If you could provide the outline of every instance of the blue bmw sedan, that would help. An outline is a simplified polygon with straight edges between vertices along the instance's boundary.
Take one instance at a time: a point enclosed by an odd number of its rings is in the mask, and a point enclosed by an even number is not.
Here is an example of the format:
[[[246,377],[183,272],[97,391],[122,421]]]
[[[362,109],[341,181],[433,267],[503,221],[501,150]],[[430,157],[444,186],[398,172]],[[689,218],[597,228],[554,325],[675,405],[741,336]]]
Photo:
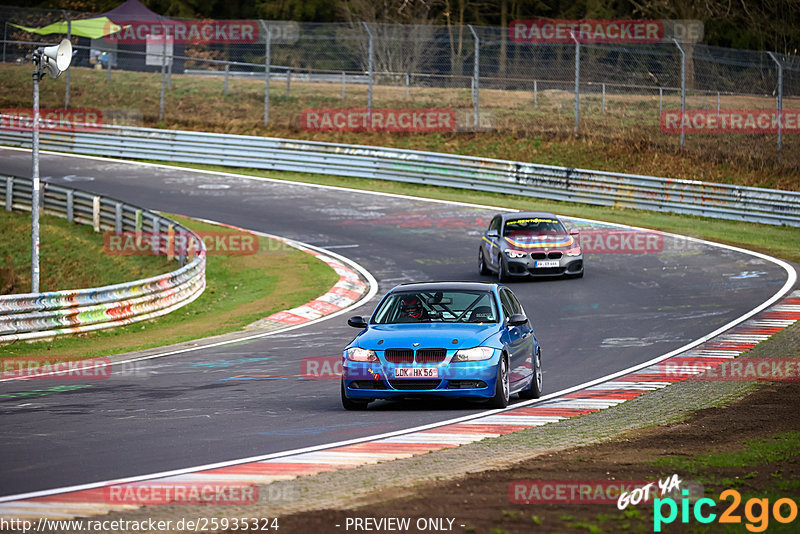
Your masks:
[[[341,395],[343,406],[350,410],[365,409],[370,402],[379,399],[434,396],[467,398],[485,400],[494,408],[506,408],[511,394],[518,394],[523,398],[538,398],[542,391],[541,351],[529,320],[517,298],[509,288],[500,284],[469,282],[428,282],[398,285],[385,295],[370,318],[351,317],[347,324],[362,330],[344,350]]]

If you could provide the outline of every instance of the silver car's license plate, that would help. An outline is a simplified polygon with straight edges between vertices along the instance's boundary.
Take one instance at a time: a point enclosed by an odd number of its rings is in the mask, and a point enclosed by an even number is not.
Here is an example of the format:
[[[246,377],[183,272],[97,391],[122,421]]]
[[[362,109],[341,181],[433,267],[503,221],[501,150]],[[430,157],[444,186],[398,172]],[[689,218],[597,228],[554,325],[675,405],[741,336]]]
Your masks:
[[[559,261],[557,260],[546,260],[542,261],[536,261],[534,262],[534,266],[535,268],[539,268],[558,267],[559,265]]]

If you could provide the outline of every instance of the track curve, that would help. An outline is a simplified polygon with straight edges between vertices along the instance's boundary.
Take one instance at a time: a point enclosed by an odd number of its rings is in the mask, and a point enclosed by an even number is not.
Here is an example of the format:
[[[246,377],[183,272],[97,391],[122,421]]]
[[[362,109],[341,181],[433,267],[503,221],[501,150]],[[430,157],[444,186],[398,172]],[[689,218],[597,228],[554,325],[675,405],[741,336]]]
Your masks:
[[[340,318],[259,340],[202,350],[147,362],[145,375],[98,381],[68,381],[84,388],[24,399],[12,395],[43,387],[34,382],[0,383],[0,414],[4,422],[0,451],[5,463],[0,479],[0,496],[163,471],[345,440],[432,423],[481,411],[481,406],[446,403],[378,404],[367,412],[344,412],[339,405],[338,382],[299,380],[301,359],[312,356],[335,356],[354,333]],[[223,222],[329,248],[358,262],[376,275],[381,292],[402,281],[425,279],[478,280],[475,258],[480,233],[495,210],[469,206],[330,188],[48,153],[42,155],[41,174],[47,180],[114,196],[145,207]],[[667,237],[663,253],[636,255],[597,255],[587,258],[587,276],[580,280],[521,282],[513,286],[532,318],[544,352],[546,393],[569,387],[649,360],[704,335],[746,313],[780,289],[788,275],[776,264],[738,251]],[[30,175],[30,152],[0,148],[0,171],[25,176]],[[374,301],[356,311],[369,314]],[[62,383],[48,380],[46,388]]]

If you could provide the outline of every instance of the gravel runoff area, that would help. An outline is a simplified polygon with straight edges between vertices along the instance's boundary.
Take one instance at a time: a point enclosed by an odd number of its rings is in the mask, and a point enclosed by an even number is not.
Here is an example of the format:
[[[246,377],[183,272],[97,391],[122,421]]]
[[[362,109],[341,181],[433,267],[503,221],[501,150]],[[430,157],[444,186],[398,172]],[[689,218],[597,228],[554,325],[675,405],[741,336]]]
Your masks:
[[[207,517],[277,517],[282,532],[345,532],[334,524],[347,513],[358,516],[404,515],[403,510],[415,510],[412,517],[427,513],[402,503],[419,496],[431,494],[425,501],[438,516],[457,516],[466,509],[453,509],[452,498],[444,498],[470,480],[485,479],[498,472],[507,485],[511,480],[533,478],[524,463],[538,461],[550,464],[577,455],[589,455],[597,447],[612,447],[618,454],[642,432],[661,440],[664,455],[682,454],[681,444],[672,440],[672,433],[700,410],[729,406],[734,403],[747,405],[748,400],[739,401],[760,388],[756,382],[690,380],[642,395],[617,406],[593,413],[458,447],[383,463],[276,482],[259,487],[259,503],[237,506],[147,506],[131,512],[109,514],[102,519],[137,521]],[[800,357],[800,321],[755,347],[745,357]],[[740,418],[757,425],[753,435],[771,435],[777,427],[765,417],[762,424],[751,412],[734,408],[720,410],[733,427]],[[782,403],[787,414],[776,414],[780,421],[800,429],[800,419],[795,404]],[[796,382],[776,384],[772,389],[797,398],[800,388]],[[499,496],[497,515],[511,507],[507,490]],[[571,462],[572,470],[562,478],[580,479],[580,464]],[[716,435],[727,435],[718,427],[708,430]],[[465,529],[456,525],[454,531],[472,531],[475,527]],[[397,511],[377,513],[383,507]],[[536,526],[527,515],[529,528]],[[512,527],[508,532],[527,531]],[[488,527],[476,529],[481,532],[492,530]],[[518,470],[525,475],[519,477],[513,473]],[[613,504],[608,511],[617,512]],[[437,497],[443,498],[438,508]]]

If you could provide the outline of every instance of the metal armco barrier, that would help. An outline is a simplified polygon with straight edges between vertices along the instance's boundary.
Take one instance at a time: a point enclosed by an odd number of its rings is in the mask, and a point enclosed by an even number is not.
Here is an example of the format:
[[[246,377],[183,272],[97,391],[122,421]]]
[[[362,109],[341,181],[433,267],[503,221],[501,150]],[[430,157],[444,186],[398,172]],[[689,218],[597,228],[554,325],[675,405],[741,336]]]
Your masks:
[[[670,212],[768,224],[800,226],[800,192],[643,176],[429,152],[262,137],[114,126],[93,127],[95,131],[41,132],[41,145],[43,149],[83,154],[299,172],[399,181],[528,196],[553,200]],[[19,147],[30,147],[30,132],[0,129],[0,143]]]
[[[0,343],[48,338],[58,335],[98,330],[123,325],[164,315],[191,302],[201,295],[205,287],[206,248],[201,238],[180,224],[158,214],[115,200],[43,182],[40,205],[45,213],[65,217],[68,221],[92,225],[95,231],[130,232],[151,232],[155,235],[184,235],[191,244],[185,249],[195,257],[187,257],[182,248],[174,254],[180,265],[179,269],[159,276],[98,288],[10,295],[0,295]],[[0,175],[0,189],[3,193],[5,210],[30,211],[32,183],[29,179]],[[166,237],[153,245],[160,253],[169,254],[175,252],[174,243]]]

